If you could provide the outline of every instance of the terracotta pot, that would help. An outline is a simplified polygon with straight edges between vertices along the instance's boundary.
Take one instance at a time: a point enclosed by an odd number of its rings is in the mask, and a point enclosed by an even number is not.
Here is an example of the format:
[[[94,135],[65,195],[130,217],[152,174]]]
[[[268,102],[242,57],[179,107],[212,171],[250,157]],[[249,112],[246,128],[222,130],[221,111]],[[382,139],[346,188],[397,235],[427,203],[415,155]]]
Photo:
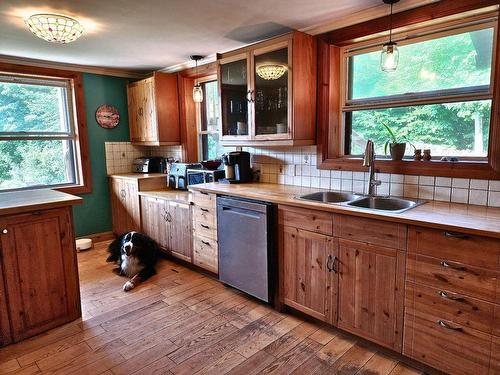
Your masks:
[[[391,143],[389,144],[391,159],[395,161],[399,161],[402,160],[405,154],[406,147],[406,143]]]

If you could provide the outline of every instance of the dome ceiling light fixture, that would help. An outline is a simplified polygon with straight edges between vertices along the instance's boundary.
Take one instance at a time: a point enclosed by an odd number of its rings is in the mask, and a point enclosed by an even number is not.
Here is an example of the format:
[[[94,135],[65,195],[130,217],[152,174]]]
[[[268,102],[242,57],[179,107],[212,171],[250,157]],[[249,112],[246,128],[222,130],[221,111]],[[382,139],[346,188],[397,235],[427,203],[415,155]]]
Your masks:
[[[280,78],[284,75],[287,70],[287,66],[280,64],[265,64],[261,65],[256,68],[256,72],[259,77],[265,80],[276,80]]]
[[[397,47],[397,43],[392,41],[393,15],[393,5],[400,0],[382,0],[386,4],[390,4],[390,21],[389,38],[389,42],[384,44],[381,53],[380,64],[381,70],[387,72],[391,72],[396,71],[398,66],[399,60],[399,51]]]
[[[80,22],[73,18],[58,14],[46,14],[34,14],[27,18],[25,22],[31,32],[38,37],[49,42],[61,44],[66,44],[74,41],[84,34],[84,28]]]
[[[203,102],[203,90],[200,84],[197,79],[198,77],[198,71],[197,69],[198,61],[202,59],[204,57],[200,55],[193,55],[189,57],[195,61],[195,83],[193,89],[193,99],[195,103],[199,103]]]

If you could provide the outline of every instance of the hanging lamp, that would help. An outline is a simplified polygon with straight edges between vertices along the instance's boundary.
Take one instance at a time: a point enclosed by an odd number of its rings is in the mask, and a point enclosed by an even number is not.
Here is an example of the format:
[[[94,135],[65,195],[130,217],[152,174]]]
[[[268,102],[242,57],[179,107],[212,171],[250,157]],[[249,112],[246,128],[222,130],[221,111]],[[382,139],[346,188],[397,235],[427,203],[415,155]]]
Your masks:
[[[195,103],[199,103],[203,102],[203,92],[202,88],[197,79],[198,77],[198,72],[197,67],[198,61],[202,59],[203,57],[204,56],[197,55],[193,55],[189,57],[195,61],[195,83],[193,89],[193,99]]]
[[[387,72],[392,72],[396,70],[398,66],[399,60],[399,51],[397,47],[397,43],[392,41],[393,15],[393,5],[400,0],[382,0],[386,4],[390,4],[390,27],[389,42],[384,44],[381,52],[380,65],[381,70]]]

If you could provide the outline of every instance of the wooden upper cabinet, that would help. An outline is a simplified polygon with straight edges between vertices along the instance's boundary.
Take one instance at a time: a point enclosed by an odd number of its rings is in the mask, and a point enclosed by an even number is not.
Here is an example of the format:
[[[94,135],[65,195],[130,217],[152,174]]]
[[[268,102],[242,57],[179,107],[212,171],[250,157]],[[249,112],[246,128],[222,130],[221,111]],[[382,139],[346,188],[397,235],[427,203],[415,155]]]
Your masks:
[[[405,253],[398,250],[360,242],[339,239],[339,290],[338,327],[400,352],[402,347],[404,292],[404,267]]]
[[[222,126],[222,144],[227,145],[302,145],[315,144],[316,124],[316,41],[312,36],[299,32],[293,32],[277,38],[233,51],[218,56],[218,73]],[[281,71],[271,72],[271,66],[281,67]]]
[[[0,279],[0,292],[2,299],[0,318],[0,325],[2,337],[5,331],[3,323],[7,312],[10,319],[11,336],[13,341],[19,341],[75,319],[81,315],[77,263],[72,224],[71,207],[3,217],[0,220],[0,237],[1,259],[4,280]],[[0,345],[10,342],[8,338],[0,337]],[[4,297],[9,301],[6,305]]]
[[[314,317],[321,320],[335,324],[337,317],[337,288],[338,276],[337,272],[338,240],[332,237],[317,233],[306,231],[293,227],[280,225],[280,256],[282,260],[282,276],[281,299],[285,304]]]
[[[179,110],[178,87],[177,76],[173,74],[161,73],[155,72],[152,77],[131,83],[127,86],[130,138],[132,143],[140,145],[175,145],[180,144],[180,123]]]

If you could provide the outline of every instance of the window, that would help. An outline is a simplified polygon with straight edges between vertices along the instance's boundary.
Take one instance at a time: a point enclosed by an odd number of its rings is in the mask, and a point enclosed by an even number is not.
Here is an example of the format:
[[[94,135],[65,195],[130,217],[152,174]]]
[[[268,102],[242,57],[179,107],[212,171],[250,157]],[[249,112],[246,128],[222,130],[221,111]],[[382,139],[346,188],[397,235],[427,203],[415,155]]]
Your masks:
[[[220,142],[219,123],[219,104],[218,87],[217,80],[201,83],[204,94],[204,100],[200,105],[199,140],[200,156],[202,160],[216,159],[221,157],[224,151]]]
[[[430,149],[435,160],[445,156],[457,157],[461,160],[487,160],[492,98],[492,62],[494,40],[496,31],[494,23],[486,22],[471,26],[408,38],[399,42],[400,58],[398,69],[391,73],[380,71],[380,50],[379,46],[363,48],[352,46],[345,48],[345,68],[344,73],[346,85],[342,106],[345,134],[343,155],[359,156],[363,153],[367,138],[374,140],[377,155],[384,155],[384,145],[389,135],[383,124],[387,125],[400,137],[417,148]],[[406,157],[413,155],[413,147],[406,147]]]
[[[77,133],[75,125],[74,100],[71,79],[62,79],[40,78],[15,75],[0,74],[0,190],[6,190],[25,189],[43,187],[62,187],[78,185],[82,184],[78,150]]]

